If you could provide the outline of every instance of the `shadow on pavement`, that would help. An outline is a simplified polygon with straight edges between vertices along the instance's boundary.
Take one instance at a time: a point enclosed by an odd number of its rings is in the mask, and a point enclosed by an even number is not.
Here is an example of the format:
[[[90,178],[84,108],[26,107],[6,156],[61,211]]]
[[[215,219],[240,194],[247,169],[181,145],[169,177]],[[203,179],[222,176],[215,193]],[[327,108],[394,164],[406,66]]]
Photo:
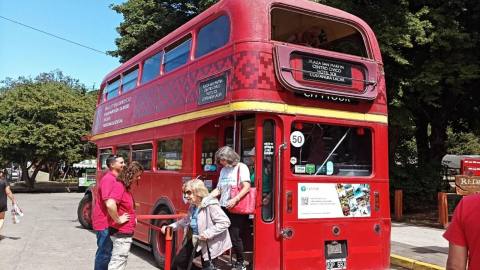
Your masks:
[[[8,236],[0,235],[0,240],[6,239],[17,240],[21,239],[21,237]]]

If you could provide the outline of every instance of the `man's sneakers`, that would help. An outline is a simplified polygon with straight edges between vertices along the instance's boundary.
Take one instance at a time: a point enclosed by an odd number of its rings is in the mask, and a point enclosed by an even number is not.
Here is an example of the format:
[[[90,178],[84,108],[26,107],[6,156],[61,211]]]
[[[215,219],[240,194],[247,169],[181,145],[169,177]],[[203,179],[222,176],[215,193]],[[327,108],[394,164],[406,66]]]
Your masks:
[[[243,262],[235,262],[232,266],[232,270],[247,270],[247,264],[249,263]]]

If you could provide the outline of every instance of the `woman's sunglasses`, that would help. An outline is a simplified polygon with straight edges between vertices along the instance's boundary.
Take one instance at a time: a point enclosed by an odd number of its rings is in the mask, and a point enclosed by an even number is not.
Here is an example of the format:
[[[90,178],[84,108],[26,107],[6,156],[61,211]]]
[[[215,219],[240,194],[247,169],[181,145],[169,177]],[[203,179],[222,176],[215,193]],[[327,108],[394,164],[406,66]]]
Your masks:
[[[192,195],[192,191],[188,190],[187,191],[183,191],[184,196],[188,196]]]

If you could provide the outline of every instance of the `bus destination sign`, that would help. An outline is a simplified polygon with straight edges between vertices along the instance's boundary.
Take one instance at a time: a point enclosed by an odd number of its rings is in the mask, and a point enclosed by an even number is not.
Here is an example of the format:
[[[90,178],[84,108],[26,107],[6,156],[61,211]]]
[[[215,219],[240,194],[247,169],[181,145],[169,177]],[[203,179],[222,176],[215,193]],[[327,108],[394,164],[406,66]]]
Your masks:
[[[302,56],[303,70],[303,80],[318,81],[339,84],[351,86],[352,82],[351,65],[346,63],[328,60],[321,58]]]
[[[201,82],[199,86],[199,95],[197,101],[198,105],[202,105],[218,101],[225,99],[226,93],[226,85],[227,87],[226,78],[226,74],[222,74],[221,76],[218,76],[205,81]]]

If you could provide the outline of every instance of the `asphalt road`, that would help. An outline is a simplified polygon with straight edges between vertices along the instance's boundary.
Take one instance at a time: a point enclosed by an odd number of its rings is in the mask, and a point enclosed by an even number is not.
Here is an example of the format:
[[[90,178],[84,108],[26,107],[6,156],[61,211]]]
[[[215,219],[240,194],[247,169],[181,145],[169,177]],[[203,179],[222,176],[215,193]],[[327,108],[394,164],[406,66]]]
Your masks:
[[[0,234],[6,237],[0,240],[0,270],[36,270],[93,269],[94,256],[96,249],[96,238],[93,232],[83,229],[78,222],[76,214],[78,203],[84,194],[79,193],[54,193],[32,194],[23,193],[15,195],[25,215],[18,224],[13,224],[10,212],[6,214],[5,224]],[[128,260],[127,269],[157,269],[149,252],[138,247],[134,246]]]
[[[39,193],[35,194],[19,193],[15,195],[25,215],[18,224],[12,224],[11,214],[7,212],[4,228],[0,234],[5,237],[0,242],[0,270],[62,270],[67,269],[72,270],[77,269],[81,270],[93,269],[94,256],[96,249],[96,238],[94,233],[81,227],[76,215],[78,203],[83,196],[83,193]],[[150,269],[157,269],[149,252],[133,245],[128,261],[127,269],[145,270]]]

